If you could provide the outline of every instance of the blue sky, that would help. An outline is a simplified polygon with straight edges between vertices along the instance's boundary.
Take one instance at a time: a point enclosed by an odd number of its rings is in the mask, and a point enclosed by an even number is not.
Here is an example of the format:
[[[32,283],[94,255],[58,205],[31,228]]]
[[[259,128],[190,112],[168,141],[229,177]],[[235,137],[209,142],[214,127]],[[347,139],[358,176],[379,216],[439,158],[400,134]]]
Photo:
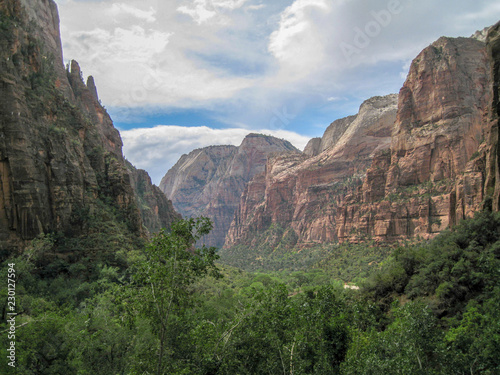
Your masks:
[[[84,74],[94,76],[100,97],[122,134],[125,156],[136,166],[148,170],[156,184],[182,154],[206,145],[228,143],[238,145],[247,133],[257,131],[288,139],[298,148],[303,148],[309,137],[320,136],[332,120],[356,113],[361,102],[373,96],[398,92],[403,83],[411,61],[422,49],[441,36],[467,36],[500,20],[500,4],[495,0],[418,0],[171,0],[56,0],[60,13],[64,58],[78,60]]]

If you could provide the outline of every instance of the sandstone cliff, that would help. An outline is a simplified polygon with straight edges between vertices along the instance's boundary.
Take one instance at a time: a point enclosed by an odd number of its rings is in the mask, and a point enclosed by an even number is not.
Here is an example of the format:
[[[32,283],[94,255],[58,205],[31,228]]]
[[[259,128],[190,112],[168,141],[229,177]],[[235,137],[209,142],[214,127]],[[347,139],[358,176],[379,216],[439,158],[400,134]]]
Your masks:
[[[288,245],[293,247],[298,243],[319,243],[337,240],[336,235],[333,229],[338,205],[359,186],[374,156],[378,153],[387,152],[390,144],[392,128],[396,117],[397,95],[390,95],[383,97],[375,97],[366,101],[361,105],[358,115],[349,117],[335,121],[327,128],[320,142],[322,152],[316,156],[310,157],[303,155],[279,155],[268,159],[265,172],[252,180],[244,192],[237,212],[229,230],[222,255],[227,254],[231,246],[243,243],[249,246],[257,246],[260,240],[268,241],[271,248],[286,238]],[[257,236],[256,234],[264,232],[277,226],[288,229],[280,236]]]
[[[62,233],[68,236],[85,234],[87,219],[98,212],[98,207],[109,207],[134,235],[143,237],[146,233],[137,204],[136,196],[122,153],[122,142],[119,134],[106,111],[99,103],[93,79],[89,80],[89,86],[84,84],[77,62],[71,62],[71,69],[64,70],[59,32],[59,23],[56,5],[52,0],[5,0],[0,5],[0,125],[0,247],[4,250],[14,250],[22,247],[24,243],[42,233]]]
[[[320,142],[312,141],[307,148],[309,158],[275,157],[268,161],[265,173],[254,178],[247,186],[227,236],[222,257],[230,260],[238,244],[252,252],[256,248],[271,251],[279,244],[300,250],[315,243],[346,241],[357,242],[370,239],[389,242],[411,238],[428,238],[488,205],[495,210],[499,210],[499,159],[498,154],[499,74],[500,59],[499,24],[490,29],[486,44],[474,38],[441,38],[419,54],[413,61],[406,81],[399,94],[397,109],[394,101],[389,112],[384,106],[363,104],[357,117],[333,122]],[[256,252],[249,257],[255,263],[265,261],[265,254]],[[376,126],[382,108],[390,115]],[[331,139],[325,139],[329,131]]]
[[[486,140],[484,150],[481,150],[485,158],[485,180],[483,193],[487,200],[491,200],[491,203],[487,201],[486,203],[491,205],[492,209],[496,211],[500,211],[500,165],[499,142],[500,95],[500,22],[489,29],[487,41],[487,49],[491,72],[491,78],[493,83],[490,87],[490,92],[491,104],[489,108],[485,138]]]
[[[240,196],[246,185],[255,175],[263,171],[266,163],[267,157],[272,154],[286,151],[300,153],[289,142],[269,136],[257,134],[249,134],[242,142],[239,147],[231,146],[212,146],[192,151],[189,155],[183,155],[174,167],[170,169],[161,181],[160,188],[172,201],[175,208],[183,215],[188,217],[205,216],[211,218],[214,223],[214,230],[203,240],[207,245],[219,247],[223,245],[226,234],[239,202]]]

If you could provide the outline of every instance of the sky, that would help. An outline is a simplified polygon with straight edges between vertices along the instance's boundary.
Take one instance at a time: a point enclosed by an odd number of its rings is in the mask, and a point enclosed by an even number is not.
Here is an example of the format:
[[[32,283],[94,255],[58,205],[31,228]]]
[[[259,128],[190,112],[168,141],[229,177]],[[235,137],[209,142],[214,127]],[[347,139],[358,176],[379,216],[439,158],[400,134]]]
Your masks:
[[[310,138],[320,136],[332,121],[356,113],[361,103],[372,96],[399,92],[412,60],[423,49],[441,36],[468,36],[500,20],[500,3],[495,0],[203,0],[55,0],[59,8],[64,60],[78,60],[84,75],[94,76],[100,98],[122,135],[125,157],[137,167],[147,170],[156,184],[181,155],[198,148],[216,144],[239,144],[247,133],[258,132],[286,139],[301,150]]]

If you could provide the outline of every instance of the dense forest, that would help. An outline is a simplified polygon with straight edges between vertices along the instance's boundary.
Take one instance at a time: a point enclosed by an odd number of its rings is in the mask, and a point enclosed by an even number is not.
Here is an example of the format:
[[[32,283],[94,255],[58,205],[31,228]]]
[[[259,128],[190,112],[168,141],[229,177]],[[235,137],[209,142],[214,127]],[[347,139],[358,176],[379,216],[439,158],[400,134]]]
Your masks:
[[[212,224],[206,218],[180,220],[145,244],[138,243],[135,248],[123,249],[116,237],[98,236],[93,240],[106,242],[107,254],[67,257],[65,239],[47,234],[33,240],[26,251],[2,264],[2,274],[16,273],[16,374],[480,374],[497,374],[500,370],[500,214],[484,211],[428,242],[398,247],[389,251],[390,255],[364,277],[356,278],[360,289],[344,289],[341,280],[323,262],[303,271],[246,272],[220,264],[214,248],[194,248],[196,241],[210,230]],[[7,290],[2,289],[2,342],[8,347]],[[8,368],[8,357],[0,357],[1,368]]]

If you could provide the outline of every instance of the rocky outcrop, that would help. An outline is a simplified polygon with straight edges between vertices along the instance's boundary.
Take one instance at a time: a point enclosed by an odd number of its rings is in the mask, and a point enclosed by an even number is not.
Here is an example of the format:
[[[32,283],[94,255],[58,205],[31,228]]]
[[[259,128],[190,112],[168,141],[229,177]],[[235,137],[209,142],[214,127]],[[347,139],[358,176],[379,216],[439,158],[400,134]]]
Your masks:
[[[308,156],[315,156],[319,154],[320,153],[321,141],[321,137],[315,137],[317,138],[313,138],[308,142],[303,151],[304,154]]]
[[[280,157],[269,159],[265,173],[253,179],[243,194],[238,211],[228,233],[222,256],[230,258],[232,250],[237,244],[250,249],[262,248],[262,243],[268,243],[270,248],[287,243],[290,248],[301,249],[315,243],[343,241],[357,242],[369,239],[388,242],[412,238],[430,238],[486,206],[499,210],[499,175],[498,134],[500,57],[499,24],[489,30],[486,44],[476,38],[441,38],[419,54],[413,61],[406,81],[399,94],[398,104],[384,122],[378,120],[387,103],[365,103],[356,117],[335,122],[330,125],[330,145],[324,146],[329,140],[309,144],[308,159]],[[276,236],[276,227],[293,229],[293,236],[287,230]],[[262,259],[262,254],[255,253],[255,259]],[[285,241],[286,235],[295,241]]]
[[[223,245],[226,233],[232,220],[242,192],[245,188],[247,183],[258,173],[263,172],[268,156],[272,154],[287,151],[301,153],[287,141],[268,136],[257,134],[249,134],[242,142],[239,147],[231,146],[212,146],[192,151],[189,155],[183,155],[174,167],[170,169],[161,181],[160,188],[172,201],[175,208],[183,215],[188,217],[205,216],[211,218],[214,224],[213,231],[203,239],[207,245],[219,247]]]
[[[308,156],[314,156],[318,155],[324,151],[331,148],[336,145],[339,140],[344,134],[350,125],[353,123],[357,116],[355,115],[336,120],[329,125],[325,131],[322,137],[314,138],[310,140],[304,149],[304,154]]]
[[[500,211],[500,165],[499,142],[500,97],[500,22],[489,29],[487,41],[487,50],[490,64],[492,84],[490,90],[491,105],[490,106],[487,120],[488,124],[485,136],[486,142],[483,153],[485,157],[486,170],[485,171],[484,196],[491,201],[486,203],[491,205],[492,209],[496,211]]]
[[[131,182],[134,189],[139,209],[142,219],[144,225],[150,233],[155,233],[164,228],[169,228],[173,222],[182,218],[180,214],[175,211],[171,202],[160,189],[159,187],[153,184],[149,175],[145,170],[137,169],[127,161],[127,165],[131,178]]]
[[[321,141],[319,148],[318,153],[320,153],[336,145],[339,139],[343,136],[345,132],[357,117],[355,114],[354,116],[350,116],[340,119],[336,120],[328,126],[323,135]]]
[[[98,207],[108,206],[127,227],[129,232],[144,237],[146,233],[137,203],[136,195],[122,153],[122,144],[120,136],[104,108],[100,105],[93,80],[89,80],[89,86],[84,84],[78,64],[74,61],[67,71],[63,65],[56,4],[51,0],[5,0],[0,5],[0,221],[0,248],[7,251],[19,249],[27,241],[42,233],[55,232],[73,236],[81,234],[85,226],[83,222],[99,211]]]
[[[374,156],[381,153],[388,153],[397,107],[397,94],[383,97],[375,97],[366,101],[361,105],[358,115],[335,121],[326,130],[321,142],[325,149],[318,155],[313,157],[297,154],[278,155],[270,158],[267,163],[265,173],[255,178],[249,183],[242,196],[238,210],[228,232],[222,255],[226,254],[228,248],[242,243],[254,248],[261,240],[279,243],[283,238],[258,235],[276,225],[285,228],[291,228],[293,235],[285,231],[283,235],[295,239],[289,245],[336,241],[335,220],[339,205],[352,195],[361,184]]]
[[[187,155],[182,155],[178,161],[166,174],[162,179],[159,187],[172,202],[177,211],[184,217],[197,217],[207,207],[215,193],[218,183],[223,177],[228,168],[231,161],[237,152],[237,146],[211,146],[192,151]]]
[[[339,240],[357,241],[361,237],[369,237],[381,241],[392,241],[409,238],[429,238],[466,217],[481,209],[483,198],[484,162],[479,150],[488,125],[485,120],[491,97],[489,93],[491,82],[489,64],[484,43],[470,38],[441,38],[419,54],[412,64],[406,81],[400,92],[397,118],[392,137],[390,159],[387,154],[377,158],[368,172],[362,187],[356,196],[344,203],[337,219],[337,236]]]

